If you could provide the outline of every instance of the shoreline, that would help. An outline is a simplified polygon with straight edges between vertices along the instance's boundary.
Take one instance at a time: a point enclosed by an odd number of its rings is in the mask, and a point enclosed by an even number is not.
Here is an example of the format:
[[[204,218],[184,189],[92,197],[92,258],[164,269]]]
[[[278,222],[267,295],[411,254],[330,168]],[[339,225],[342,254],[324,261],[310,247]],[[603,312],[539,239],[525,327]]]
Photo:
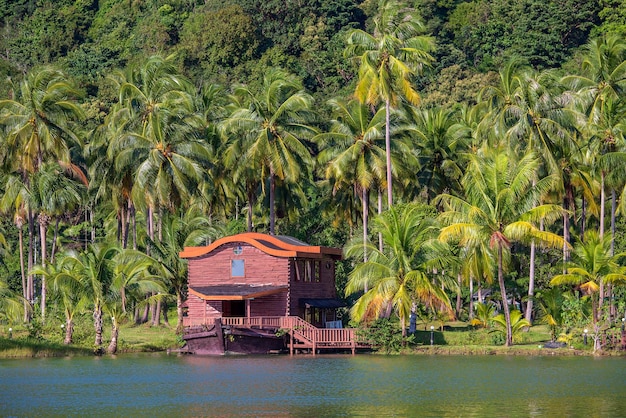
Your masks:
[[[500,346],[462,346],[450,345],[416,346],[396,352],[372,351],[367,353],[359,352],[355,355],[362,355],[423,356],[517,356],[537,357],[544,356],[577,357],[581,356],[596,357],[626,357],[626,350],[614,350],[594,352],[571,347],[555,348],[547,348],[536,346],[523,345],[519,344],[510,347]],[[61,346],[54,344],[39,343],[30,341],[9,340],[5,339],[3,342],[11,341],[11,347],[0,350],[0,360],[11,359],[68,357],[92,357],[115,356],[104,353],[98,353],[93,349],[74,346]],[[174,353],[178,350],[173,347],[159,350],[127,347],[123,350],[119,350],[115,355],[147,353]]]

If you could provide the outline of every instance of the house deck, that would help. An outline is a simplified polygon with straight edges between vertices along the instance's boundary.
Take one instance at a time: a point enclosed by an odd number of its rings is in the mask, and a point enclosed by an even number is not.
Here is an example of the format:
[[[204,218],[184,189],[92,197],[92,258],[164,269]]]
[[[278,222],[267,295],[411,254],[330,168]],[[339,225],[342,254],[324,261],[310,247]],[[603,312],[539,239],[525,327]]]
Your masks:
[[[239,328],[247,328],[284,330],[289,336],[289,351],[291,356],[298,350],[309,350],[314,355],[322,350],[349,349],[354,355],[357,348],[370,348],[370,345],[360,339],[354,328],[317,328],[299,317],[293,316],[275,316],[271,317],[221,317],[221,325]],[[184,323],[188,326],[195,326],[206,325],[203,321],[189,320]]]

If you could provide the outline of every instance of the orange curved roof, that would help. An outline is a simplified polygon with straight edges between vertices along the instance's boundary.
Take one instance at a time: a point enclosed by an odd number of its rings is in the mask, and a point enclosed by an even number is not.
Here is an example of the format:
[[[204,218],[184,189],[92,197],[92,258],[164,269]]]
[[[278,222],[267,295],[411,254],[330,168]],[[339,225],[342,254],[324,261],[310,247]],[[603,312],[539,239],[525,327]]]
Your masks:
[[[294,238],[283,236],[276,236],[253,232],[249,232],[220,238],[210,245],[199,247],[185,247],[183,251],[178,254],[182,258],[193,258],[205,255],[226,244],[240,242],[248,244],[270,255],[281,257],[291,257],[321,255],[323,254],[332,256],[335,258],[340,258],[342,254],[342,250],[337,248],[324,247],[318,246],[311,246]]]

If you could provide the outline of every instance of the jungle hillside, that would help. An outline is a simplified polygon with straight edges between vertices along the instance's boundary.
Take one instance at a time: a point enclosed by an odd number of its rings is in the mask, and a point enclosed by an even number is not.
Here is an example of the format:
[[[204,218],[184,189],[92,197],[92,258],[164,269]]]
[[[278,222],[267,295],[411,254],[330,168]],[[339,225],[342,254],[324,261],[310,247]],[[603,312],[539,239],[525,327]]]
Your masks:
[[[416,338],[416,324],[462,321],[476,328],[498,330],[498,344],[510,346],[535,324],[549,328],[551,340],[568,346],[588,335],[595,350],[608,349],[606,335],[621,327],[626,316],[626,139],[626,4],[616,0],[220,0],[0,0],[0,330],[3,335],[20,329],[36,338],[47,327],[61,328],[63,345],[87,340],[99,351],[117,352],[120,329],[135,323],[181,330],[188,268],[178,254],[186,246],[205,245],[221,237],[247,231],[293,236],[311,244],[344,248],[344,258],[337,267],[337,293],[348,302],[344,321],[393,332],[404,343]]]

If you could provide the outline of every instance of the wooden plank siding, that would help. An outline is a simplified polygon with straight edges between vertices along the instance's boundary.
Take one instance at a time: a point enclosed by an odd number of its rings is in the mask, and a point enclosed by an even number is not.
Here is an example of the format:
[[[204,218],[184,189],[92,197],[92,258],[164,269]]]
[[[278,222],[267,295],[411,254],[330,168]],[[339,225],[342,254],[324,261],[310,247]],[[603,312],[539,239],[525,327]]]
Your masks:
[[[235,285],[258,286],[273,286],[286,288],[272,294],[255,297],[252,292],[238,298],[245,300],[246,314],[252,317],[297,316],[304,318],[305,310],[299,299],[336,299],[335,278],[335,260],[341,258],[341,250],[332,248],[309,246],[292,239],[282,240],[272,236],[255,233],[245,233],[237,235],[223,238],[206,247],[190,247],[181,252],[181,257],[189,259],[188,268],[188,286],[195,291],[190,293],[186,302],[187,313],[184,319],[184,326],[200,324],[212,324],[215,319],[225,316],[234,316],[228,301],[237,299],[225,297],[221,300],[212,300],[205,293],[201,294],[194,290],[213,286]],[[242,260],[244,264],[243,275],[232,276],[232,260]],[[221,299],[213,295],[213,299]]]

